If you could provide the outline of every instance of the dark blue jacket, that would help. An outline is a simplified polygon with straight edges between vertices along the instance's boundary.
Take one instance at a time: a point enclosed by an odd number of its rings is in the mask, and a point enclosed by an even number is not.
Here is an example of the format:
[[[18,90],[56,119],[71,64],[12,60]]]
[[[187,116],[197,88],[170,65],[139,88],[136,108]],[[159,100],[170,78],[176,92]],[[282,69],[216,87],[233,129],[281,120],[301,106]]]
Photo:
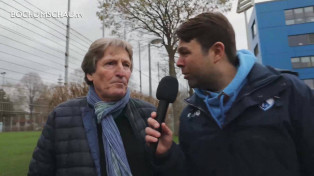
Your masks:
[[[300,80],[296,76],[289,74],[282,74],[269,67],[265,67],[259,64],[255,64],[247,78],[247,83],[240,92],[231,108],[226,114],[226,122],[221,130],[211,116],[202,100],[198,96],[194,95],[186,100],[188,105],[182,112],[180,120],[180,134],[179,138],[180,142],[179,146],[173,145],[167,156],[155,163],[161,175],[218,176],[307,176],[314,175],[314,97],[312,91]]]
[[[31,176],[69,176],[73,175],[78,176],[96,176],[97,174],[96,168],[99,163],[95,162],[92,155],[97,155],[98,142],[95,143],[97,136],[96,124],[91,121],[94,111],[87,103],[86,97],[81,98],[77,98],[63,103],[57,106],[49,116],[46,124],[39,139],[36,147],[34,151],[32,159],[30,163],[28,175]],[[147,119],[150,115],[152,111],[156,111],[155,107],[143,101],[131,98],[125,109],[125,113],[135,135],[144,149],[145,141],[145,129],[147,125]]]

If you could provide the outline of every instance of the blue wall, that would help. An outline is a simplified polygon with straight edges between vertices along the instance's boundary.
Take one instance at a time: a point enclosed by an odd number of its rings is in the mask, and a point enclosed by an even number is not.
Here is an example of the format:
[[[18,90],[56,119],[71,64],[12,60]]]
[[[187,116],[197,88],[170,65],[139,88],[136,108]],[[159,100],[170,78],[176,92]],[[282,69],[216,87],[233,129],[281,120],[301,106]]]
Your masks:
[[[250,36],[251,36],[251,27],[254,21],[257,26],[257,30],[258,34],[254,39],[250,38],[250,49],[252,52],[257,43],[258,44],[260,53],[257,57],[259,58],[264,65],[269,65],[273,66],[277,68],[286,69],[292,70],[298,72],[301,79],[307,79],[314,78],[314,68],[293,69],[291,62],[291,57],[314,55],[314,45],[299,46],[295,47],[290,47],[288,43],[288,36],[292,35],[310,33],[314,33],[314,22],[301,24],[287,25],[285,23],[285,19],[284,10],[296,8],[300,7],[313,6],[314,4],[314,0],[279,0],[281,1],[276,1],[259,3],[255,4],[249,23],[248,27]]]

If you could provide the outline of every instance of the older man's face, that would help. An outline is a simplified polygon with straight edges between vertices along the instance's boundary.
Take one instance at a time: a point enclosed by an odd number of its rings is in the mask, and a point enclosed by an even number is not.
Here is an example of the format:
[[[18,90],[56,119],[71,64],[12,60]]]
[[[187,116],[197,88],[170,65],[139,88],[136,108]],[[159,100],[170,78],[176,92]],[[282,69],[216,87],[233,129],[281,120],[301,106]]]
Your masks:
[[[94,87],[97,94],[102,100],[107,102],[120,100],[126,93],[129,79],[131,75],[131,64],[132,64],[127,51],[121,47],[117,47],[109,46],[105,51],[104,55],[96,64],[96,69],[95,73],[86,75],[88,79],[93,82]]]

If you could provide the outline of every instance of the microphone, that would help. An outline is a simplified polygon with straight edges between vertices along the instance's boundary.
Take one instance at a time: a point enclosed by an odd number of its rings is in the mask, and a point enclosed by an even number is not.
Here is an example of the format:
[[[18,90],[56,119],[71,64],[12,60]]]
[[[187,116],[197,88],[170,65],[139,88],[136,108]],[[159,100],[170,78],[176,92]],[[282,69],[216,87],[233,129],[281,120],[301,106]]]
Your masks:
[[[171,76],[164,76],[159,83],[156,94],[156,96],[159,101],[159,103],[157,109],[157,114],[156,121],[161,125],[161,123],[165,121],[165,119],[167,111],[169,104],[174,102],[177,96],[178,90],[178,80],[175,78]],[[153,153],[155,153],[157,148],[158,142],[158,141],[155,143],[153,143],[151,144]],[[161,126],[157,129],[160,133],[161,131]]]

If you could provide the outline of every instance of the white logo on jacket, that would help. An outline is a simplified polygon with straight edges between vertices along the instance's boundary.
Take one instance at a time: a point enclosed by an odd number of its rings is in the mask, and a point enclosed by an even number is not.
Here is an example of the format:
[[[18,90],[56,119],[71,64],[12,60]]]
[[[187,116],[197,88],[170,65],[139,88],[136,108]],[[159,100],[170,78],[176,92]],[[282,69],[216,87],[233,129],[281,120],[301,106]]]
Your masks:
[[[189,119],[194,117],[198,117],[201,113],[201,112],[202,111],[198,110],[193,113],[188,113],[187,116]]]
[[[272,107],[273,107],[273,106],[275,102],[276,101],[272,98],[270,98],[266,100],[261,104],[259,106],[263,111],[267,111],[268,110]]]

